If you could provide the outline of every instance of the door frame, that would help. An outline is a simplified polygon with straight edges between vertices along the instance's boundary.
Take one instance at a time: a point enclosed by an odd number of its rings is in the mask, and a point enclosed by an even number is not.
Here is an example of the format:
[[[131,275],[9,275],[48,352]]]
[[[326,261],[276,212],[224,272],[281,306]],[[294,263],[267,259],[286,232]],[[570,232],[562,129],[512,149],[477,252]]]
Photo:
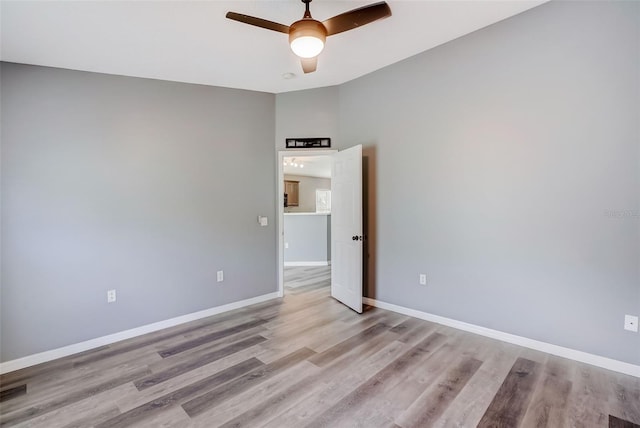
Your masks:
[[[283,166],[284,158],[289,157],[297,157],[330,156],[338,152],[338,150],[332,149],[325,149],[323,150],[282,150],[277,152],[277,198],[277,231],[278,251],[277,264],[278,297],[284,297],[284,206],[284,173]]]

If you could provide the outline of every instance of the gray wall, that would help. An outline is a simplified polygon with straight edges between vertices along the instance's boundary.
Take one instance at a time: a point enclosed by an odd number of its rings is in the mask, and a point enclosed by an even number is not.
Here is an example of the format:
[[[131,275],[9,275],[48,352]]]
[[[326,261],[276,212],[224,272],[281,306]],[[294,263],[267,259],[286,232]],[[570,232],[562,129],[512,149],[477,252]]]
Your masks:
[[[292,92],[276,95],[276,150],[285,150],[285,138],[318,137],[331,137],[334,148],[338,143],[338,108],[339,90],[337,86]]]
[[[297,214],[286,214],[284,217],[284,241],[289,247],[284,249],[284,262],[324,262],[330,261],[330,250],[331,246],[330,229],[330,215],[324,214],[301,215]]]
[[[275,96],[269,94],[3,63],[1,71],[2,111],[2,304],[1,309],[2,361],[8,360],[275,291],[276,283],[275,221],[262,228],[256,222],[258,214],[275,218],[275,173],[273,140],[275,135]],[[116,288],[119,301],[107,305],[106,290]],[[216,284],[216,270],[224,269],[225,282]],[[243,169],[229,160],[243,160]]]
[[[333,147],[344,148],[360,143],[364,144],[369,267],[366,294],[383,301],[640,365],[640,335],[622,330],[624,314],[640,314],[640,117],[640,2],[551,2],[412,58],[340,86],[338,95],[323,105],[326,115],[338,109],[338,136]],[[310,105],[316,94],[278,94],[276,113],[281,135],[292,112]],[[428,287],[418,285],[418,273],[427,273]],[[326,132],[336,129],[329,119]],[[305,127],[304,116],[295,126]]]
[[[331,190],[331,181],[329,178],[301,176],[295,175],[285,175],[283,179],[288,180],[299,181],[299,206],[292,206],[285,208],[285,212],[316,212],[316,190],[321,189]]]

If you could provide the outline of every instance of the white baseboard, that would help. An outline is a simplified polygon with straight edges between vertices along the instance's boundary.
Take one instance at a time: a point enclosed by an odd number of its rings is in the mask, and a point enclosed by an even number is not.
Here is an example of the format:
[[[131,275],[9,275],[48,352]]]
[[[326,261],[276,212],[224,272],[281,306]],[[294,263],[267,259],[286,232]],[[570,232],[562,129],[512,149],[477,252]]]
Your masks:
[[[487,328],[392,304],[365,297],[363,303],[373,306],[469,332],[577,361],[640,378],[640,366],[548,343]],[[278,291],[260,296],[200,311],[128,330],[78,343],[5,362],[0,364],[0,374],[3,374],[57,359],[156,331],[167,328],[280,297]]]
[[[10,372],[39,364],[117,342],[120,341],[182,324],[262,302],[280,297],[278,292],[274,292],[252,298],[215,307],[150,324],[101,337],[51,350],[9,361],[0,363],[0,374],[4,374]]]
[[[331,265],[331,261],[292,261],[286,262],[285,260],[284,265],[286,267],[292,267],[313,266],[327,266]]]
[[[363,303],[368,305],[448,326],[450,327],[506,342],[577,361],[610,370],[640,378],[640,366],[580,351],[527,338],[448,318],[380,301],[370,298],[363,297]]]

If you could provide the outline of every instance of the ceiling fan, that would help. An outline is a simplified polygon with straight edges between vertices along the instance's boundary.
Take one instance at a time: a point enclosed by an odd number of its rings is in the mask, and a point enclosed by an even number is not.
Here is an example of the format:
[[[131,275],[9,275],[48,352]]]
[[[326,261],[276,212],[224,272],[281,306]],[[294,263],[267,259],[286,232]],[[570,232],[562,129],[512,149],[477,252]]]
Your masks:
[[[312,18],[309,8],[309,3],[313,0],[301,0],[305,5],[305,12],[302,19],[295,22],[289,26],[259,18],[233,12],[227,12],[226,18],[274,31],[289,34],[289,42],[293,52],[300,57],[304,73],[310,73],[315,71],[317,67],[317,57],[323,49],[326,37],[347,31],[386,17],[391,16],[391,11],[387,3],[383,1],[346,12],[333,17],[321,22]]]

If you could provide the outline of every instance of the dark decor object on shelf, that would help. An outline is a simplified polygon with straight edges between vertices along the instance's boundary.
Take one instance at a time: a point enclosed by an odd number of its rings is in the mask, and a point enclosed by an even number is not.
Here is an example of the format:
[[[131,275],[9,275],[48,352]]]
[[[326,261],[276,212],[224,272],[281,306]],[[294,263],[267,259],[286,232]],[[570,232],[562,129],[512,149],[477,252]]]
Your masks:
[[[286,148],[331,148],[331,138],[286,138]]]

